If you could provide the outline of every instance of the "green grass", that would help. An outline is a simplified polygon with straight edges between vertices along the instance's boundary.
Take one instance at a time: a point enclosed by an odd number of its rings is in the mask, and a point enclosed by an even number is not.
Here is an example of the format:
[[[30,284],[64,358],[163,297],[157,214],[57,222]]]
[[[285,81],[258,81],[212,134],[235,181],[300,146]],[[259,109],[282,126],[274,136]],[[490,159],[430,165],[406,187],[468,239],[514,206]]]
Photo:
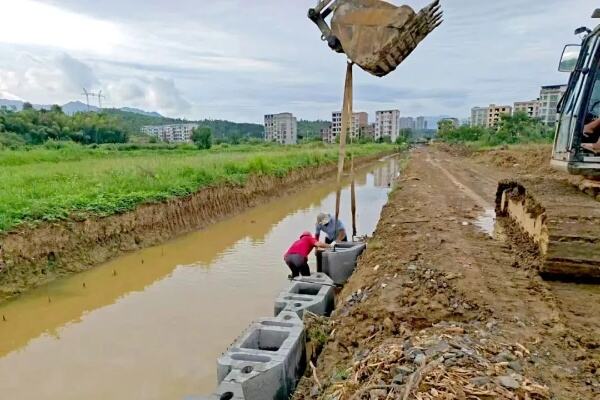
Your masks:
[[[70,218],[84,218],[90,214],[102,216],[128,211],[143,203],[164,201],[174,197],[189,195],[204,187],[226,183],[243,184],[250,174],[260,174],[282,176],[295,168],[332,163],[337,159],[337,147],[327,147],[319,144],[283,148],[271,145],[247,146],[224,146],[205,151],[198,151],[186,146],[179,148],[124,148],[105,146],[94,148],[71,145],[56,149],[40,148],[15,151],[0,151],[0,233],[21,224],[60,220]],[[393,150],[392,145],[362,145],[351,147],[357,157]]]

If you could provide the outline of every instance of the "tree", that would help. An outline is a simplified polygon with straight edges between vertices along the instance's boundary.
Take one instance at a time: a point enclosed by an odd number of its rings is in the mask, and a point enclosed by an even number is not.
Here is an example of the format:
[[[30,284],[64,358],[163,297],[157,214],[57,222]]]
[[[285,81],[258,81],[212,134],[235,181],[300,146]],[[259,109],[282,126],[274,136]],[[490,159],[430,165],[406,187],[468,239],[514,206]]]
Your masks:
[[[33,105],[29,102],[25,102],[24,104],[23,102],[22,109],[25,110],[33,110]]]
[[[49,111],[56,113],[62,114],[63,112],[62,108],[59,105],[55,104],[51,106],[51,110]]]
[[[192,140],[196,145],[200,149],[210,149],[212,146],[212,130],[207,127],[199,127],[193,130],[192,136]]]

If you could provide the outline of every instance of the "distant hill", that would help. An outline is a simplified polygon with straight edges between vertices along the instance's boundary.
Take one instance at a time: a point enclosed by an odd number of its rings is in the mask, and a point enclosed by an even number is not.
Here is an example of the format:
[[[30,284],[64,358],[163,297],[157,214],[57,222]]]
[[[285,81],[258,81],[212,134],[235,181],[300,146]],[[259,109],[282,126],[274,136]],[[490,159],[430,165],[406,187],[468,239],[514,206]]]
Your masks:
[[[127,107],[123,107],[119,109],[122,111],[143,115],[146,116],[162,118],[164,117],[160,114],[156,112],[150,112],[135,108]]]
[[[64,113],[68,115],[73,115],[79,112],[96,112],[100,111],[100,108],[91,105],[89,106],[79,101],[72,101],[61,106]],[[50,106],[43,106],[43,108],[50,108]]]

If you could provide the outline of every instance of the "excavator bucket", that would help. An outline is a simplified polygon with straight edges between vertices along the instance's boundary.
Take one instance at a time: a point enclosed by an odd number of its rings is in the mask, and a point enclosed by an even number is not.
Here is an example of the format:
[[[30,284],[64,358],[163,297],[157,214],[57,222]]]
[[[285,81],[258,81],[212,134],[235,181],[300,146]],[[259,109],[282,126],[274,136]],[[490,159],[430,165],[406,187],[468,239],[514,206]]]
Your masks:
[[[309,10],[309,18],[317,24],[322,32],[322,39],[327,41],[330,47],[335,51],[345,53],[349,59],[366,71],[376,76],[382,77],[396,69],[412,52],[423,39],[442,23],[442,13],[439,0],[435,1],[417,13],[409,6],[397,6],[381,0],[327,0],[319,2],[317,8]],[[324,20],[332,13],[331,29]]]

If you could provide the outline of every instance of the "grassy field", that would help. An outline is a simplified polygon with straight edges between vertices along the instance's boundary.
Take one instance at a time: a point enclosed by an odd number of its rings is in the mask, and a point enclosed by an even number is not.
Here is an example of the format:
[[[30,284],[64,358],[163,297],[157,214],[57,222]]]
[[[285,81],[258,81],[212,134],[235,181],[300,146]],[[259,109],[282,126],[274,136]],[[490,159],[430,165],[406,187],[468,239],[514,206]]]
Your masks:
[[[286,148],[271,145],[218,147],[207,151],[199,151],[190,147],[174,148],[129,148],[121,146],[105,146],[93,149],[81,146],[69,146],[57,149],[37,148],[25,151],[0,151],[0,232],[8,230],[23,223],[62,220],[73,216],[100,215],[109,215],[130,210],[143,203],[163,201],[170,198],[188,195],[206,186],[224,183],[243,183],[250,174],[266,174],[280,176],[295,168],[334,162],[337,158],[337,147],[313,144]],[[393,150],[393,145],[372,144],[351,147],[351,151],[358,157]]]

